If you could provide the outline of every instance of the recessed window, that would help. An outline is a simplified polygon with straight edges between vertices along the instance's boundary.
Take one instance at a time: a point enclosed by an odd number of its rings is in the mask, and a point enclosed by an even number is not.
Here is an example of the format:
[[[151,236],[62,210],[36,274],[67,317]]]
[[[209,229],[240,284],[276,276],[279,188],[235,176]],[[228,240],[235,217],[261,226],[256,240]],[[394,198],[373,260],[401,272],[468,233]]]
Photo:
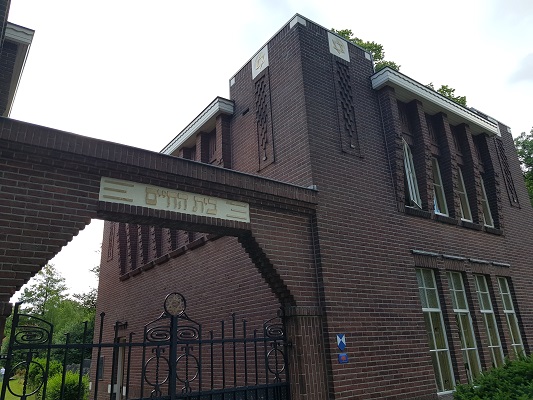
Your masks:
[[[486,277],[483,275],[474,275],[475,277],[476,291],[487,335],[488,344],[487,343],[490,354],[493,367],[498,367],[504,364],[504,357],[502,347],[491,300]]]
[[[434,156],[432,159],[433,184],[434,194],[434,209],[435,213],[448,216],[448,212],[441,175],[439,166],[438,161]]]
[[[461,351],[463,358],[464,365],[468,379],[470,383],[481,374],[481,367],[471,316],[469,309],[462,273],[449,271],[447,274],[448,278],[453,308],[461,342]]]
[[[470,207],[466,190],[463,175],[460,167],[458,170],[458,186],[457,191],[459,196],[460,202],[460,214],[461,220],[466,221],[472,222],[472,216]]]
[[[413,159],[412,154],[410,147],[404,139],[403,139],[404,162],[406,186],[406,205],[422,209],[422,203],[420,197],[416,176],[415,172]]]
[[[481,190],[482,200],[481,198],[482,205],[482,209],[484,221],[484,225],[490,227],[494,227],[494,223],[487,196],[483,177],[481,175],[480,183],[481,181]]]
[[[437,387],[438,392],[453,390],[455,383],[451,363],[451,359],[447,340],[447,336],[443,319],[437,288],[434,271],[429,269],[416,269],[416,274],[418,283],[419,295],[420,296],[426,329],[428,335],[430,352],[435,374]]]
[[[498,279],[499,287],[503,305],[504,312],[507,320],[507,325],[509,329],[511,341],[511,345],[516,356],[520,356],[524,355],[524,349],[517,318],[514,307],[513,301],[508,282],[508,278],[500,277]]]

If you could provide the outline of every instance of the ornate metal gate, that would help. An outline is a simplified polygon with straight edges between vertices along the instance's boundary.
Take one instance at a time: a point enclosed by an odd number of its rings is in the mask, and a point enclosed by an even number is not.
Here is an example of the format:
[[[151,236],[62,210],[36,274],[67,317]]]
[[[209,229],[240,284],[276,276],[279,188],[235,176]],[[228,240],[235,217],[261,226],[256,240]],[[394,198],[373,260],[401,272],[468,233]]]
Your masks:
[[[262,329],[249,330],[246,320],[237,321],[234,314],[229,327],[221,320],[219,332],[211,330],[204,336],[202,326],[187,316],[185,298],[179,293],[171,293],[165,297],[163,313],[156,319],[145,325],[141,341],[134,341],[139,333],[127,332],[127,324],[116,322],[114,326],[114,338],[112,343],[103,342],[105,314],[100,314],[100,328],[95,343],[69,343],[69,334],[62,344],[54,341],[52,325],[40,318],[18,312],[21,304],[16,304],[5,367],[5,377],[2,386],[0,398],[4,399],[7,392],[23,400],[37,398],[46,399],[51,368],[52,355],[63,357],[61,371],[61,398],[126,400],[155,399],[238,400],[289,400],[289,387],[287,361],[287,344],[282,314],[263,323]],[[75,371],[77,382],[74,396],[67,382],[73,379],[70,371]],[[74,351],[79,358],[79,364],[67,366],[67,359]],[[83,361],[92,354],[90,374]],[[90,380],[88,393],[83,383],[88,375]]]

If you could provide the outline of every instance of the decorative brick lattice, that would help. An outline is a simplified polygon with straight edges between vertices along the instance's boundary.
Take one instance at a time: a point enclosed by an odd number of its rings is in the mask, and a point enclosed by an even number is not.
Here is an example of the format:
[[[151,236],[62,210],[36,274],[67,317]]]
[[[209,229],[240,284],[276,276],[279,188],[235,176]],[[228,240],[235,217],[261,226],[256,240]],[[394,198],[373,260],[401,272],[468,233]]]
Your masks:
[[[341,125],[341,147],[343,152],[351,154],[359,154],[360,148],[356,125],[354,104],[348,66],[340,62],[337,62],[336,83],[338,98],[338,103],[339,118]]]
[[[518,197],[508,162],[505,152],[504,146],[502,141],[498,139],[495,140],[498,156],[503,173],[503,177],[506,185],[507,191],[511,206],[520,207]]]
[[[129,262],[130,269],[133,270],[137,268],[138,260],[138,241],[139,237],[138,232],[138,226],[133,224],[129,224],[126,226],[127,236],[127,247]]]
[[[120,275],[126,274],[127,270],[127,265],[129,264],[128,255],[128,238],[127,231],[125,223],[119,223],[118,228],[119,252],[119,259]]]
[[[114,255],[115,237],[116,233],[116,223],[110,223],[108,241],[107,257],[107,261],[109,261],[113,259]]]
[[[274,162],[274,154],[272,132],[270,110],[270,91],[266,74],[255,83],[256,122],[258,138],[259,166],[260,170]]]

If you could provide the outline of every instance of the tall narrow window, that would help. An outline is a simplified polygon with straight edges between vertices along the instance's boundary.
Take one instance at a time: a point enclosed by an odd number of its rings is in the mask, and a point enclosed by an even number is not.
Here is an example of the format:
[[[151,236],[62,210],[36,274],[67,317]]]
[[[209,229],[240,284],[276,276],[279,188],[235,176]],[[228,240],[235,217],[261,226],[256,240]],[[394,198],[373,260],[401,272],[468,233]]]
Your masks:
[[[463,278],[461,273],[457,272],[447,272],[453,307],[461,341],[461,348],[464,364],[469,382],[471,383],[474,379],[480,375],[481,369],[480,361],[474,333],[472,321],[467,300]]]
[[[422,203],[420,197],[416,176],[415,172],[413,159],[411,150],[409,146],[405,140],[403,140],[404,162],[405,173],[406,187],[406,204],[409,206],[415,206],[422,209]]]
[[[472,215],[465,186],[462,171],[460,167],[458,170],[458,186],[457,190],[460,200],[460,208],[461,218],[463,221],[467,221],[472,222]]]
[[[438,160],[434,156],[432,159],[433,185],[434,193],[434,209],[435,213],[448,216],[448,211],[442,181]]]
[[[504,357],[493,308],[486,278],[484,275],[475,275],[476,290],[485,327],[488,339],[488,348],[490,352],[492,364],[495,368],[503,365]]]
[[[422,310],[424,314],[424,319],[429,341],[430,352],[435,373],[437,388],[439,392],[453,390],[455,385],[451,363],[451,359],[446,334],[435,278],[434,271],[429,269],[416,269],[419,292],[422,305]]]
[[[512,343],[511,344],[515,355],[519,356],[524,355],[524,349],[517,318],[514,307],[513,302],[512,296],[510,290],[507,278],[499,277],[498,279],[499,287],[505,314],[511,338]]]
[[[484,225],[490,227],[494,227],[494,223],[487,196],[483,177],[481,177],[480,183],[481,181],[482,208],[484,221]]]

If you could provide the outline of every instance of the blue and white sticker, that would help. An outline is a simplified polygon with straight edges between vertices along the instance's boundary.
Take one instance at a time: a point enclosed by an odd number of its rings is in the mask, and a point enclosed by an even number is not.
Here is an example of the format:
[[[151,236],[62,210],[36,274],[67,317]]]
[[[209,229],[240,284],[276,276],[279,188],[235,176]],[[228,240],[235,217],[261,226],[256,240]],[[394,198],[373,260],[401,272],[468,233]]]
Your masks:
[[[346,347],[346,341],[345,334],[337,334],[337,344],[340,351],[344,351]]]

